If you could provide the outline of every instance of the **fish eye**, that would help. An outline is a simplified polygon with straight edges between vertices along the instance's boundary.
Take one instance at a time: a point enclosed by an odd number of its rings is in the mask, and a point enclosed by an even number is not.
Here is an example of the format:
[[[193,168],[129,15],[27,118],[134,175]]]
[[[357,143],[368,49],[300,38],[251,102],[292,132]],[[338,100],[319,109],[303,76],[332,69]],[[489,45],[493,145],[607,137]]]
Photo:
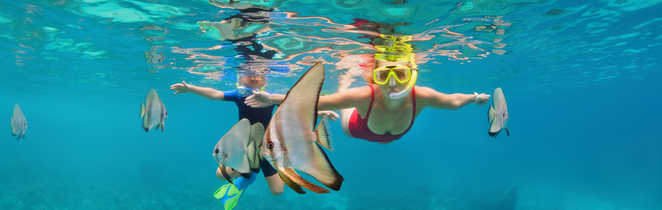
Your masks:
[[[268,147],[266,148],[270,150],[273,149],[274,146],[272,142],[268,142],[266,146]]]
[[[215,148],[214,153],[217,154],[219,153],[219,149],[217,148]]]

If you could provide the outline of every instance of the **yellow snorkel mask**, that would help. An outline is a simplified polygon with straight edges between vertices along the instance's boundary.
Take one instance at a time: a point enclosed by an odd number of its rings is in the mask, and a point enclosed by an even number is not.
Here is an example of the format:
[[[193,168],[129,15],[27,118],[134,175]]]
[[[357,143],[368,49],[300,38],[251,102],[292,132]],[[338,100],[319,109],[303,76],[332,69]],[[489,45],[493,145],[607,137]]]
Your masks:
[[[391,65],[379,67],[373,70],[373,80],[375,84],[382,85],[388,85],[393,80],[400,84],[408,84],[402,91],[396,92],[392,92],[388,94],[389,98],[394,99],[400,99],[407,95],[415,85],[416,83],[418,71],[417,69],[413,69],[407,66],[401,65]]]
[[[391,65],[387,66],[383,66],[373,70],[373,81],[377,84],[381,85],[385,85],[389,83],[390,79],[395,79],[398,83],[403,84],[409,82],[412,76],[412,71],[410,67],[402,65]]]
[[[375,84],[382,85],[388,85],[393,80],[400,84],[407,84],[406,88],[401,91],[388,93],[388,97],[392,99],[400,99],[407,95],[412,90],[416,83],[418,72],[418,68],[414,61],[415,60],[412,46],[406,42],[411,40],[411,36],[400,36],[380,34],[380,38],[390,41],[388,45],[378,45],[374,46],[377,52],[373,57],[377,60],[391,62],[408,62],[409,66],[405,65],[390,65],[379,67],[373,70],[373,80]]]

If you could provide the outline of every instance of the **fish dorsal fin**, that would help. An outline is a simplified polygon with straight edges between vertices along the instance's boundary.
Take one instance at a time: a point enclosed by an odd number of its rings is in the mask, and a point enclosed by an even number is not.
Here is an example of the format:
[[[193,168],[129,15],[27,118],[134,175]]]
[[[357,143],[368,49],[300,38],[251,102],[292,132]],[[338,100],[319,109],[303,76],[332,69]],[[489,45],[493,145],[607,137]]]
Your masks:
[[[318,100],[322,85],[324,81],[324,66],[321,62],[317,62],[311,67],[309,69],[290,89],[283,100],[280,107],[282,107],[289,103],[301,103],[297,100],[312,98],[318,99],[313,101],[314,103],[307,104],[305,107],[300,105],[295,107],[302,108],[307,108],[312,107],[313,111],[310,116],[312,120],[311,128],[317,124],[317,108]],[[311,89],[317,89],[313,97],[310,91],[300,91],[303,90],[308,90]],[[288,102],[287,98],[294,98],[292,102]]]
[[[316,133],[317,138],[316,139],[319,144],[330,151],[333,151],[333,148],[331,146],[331,141],[330,136],[328,130],[328,121],[326,117],[322,117],[322,118],[318,125],[317,124]]]
[[[257,173],[258,173],[260,168],[259,164],[259,160],[258,155],[259,155],[257,151],[260,151],[255,147],[255,143],[253,141],[249,141],[246,152],[246,160],[249,164],[249,167],[252,172]]]
[[[260,123],[253,123],[255,124],[251,125],[251,135],[249,141],[250,141],[254,142],[257,148],[260,148],[265,131],[265,130],[264,126]]]
[[[500,87],[498,87],[494,90],[493,97],[493,104],[496,111],[500,111],[504,109],[506,109],[506,102],[505,97],[503,91]]]
[[[256,123],[251,126],[251,132],[248,143],[247,148],[247,156],[251,170],[255,171],[255,172],[259,171],[260,165],[259,165],[261,157],[260,151],[263,135],[264,137],[265,129],[261,123]]]
[[[22,110],[18,104],[15,104],[14,109],[14,115],[23,115]]]
[[[289,161],[285,167],[290,167],[298,169],[314,167],[310,165],[313,148],[316,144],[315,130],[318,98],[324,81],[324,69],[322,63],[316,63],[300,77],[298,81],[291,87],[286,96],[274,114],[268,129],[276,129],[279,134],[281,143],[287,151],[298,151],[296,152],[289,152],[285,154]]]
[[[490,122],[490,123],[494,120],[496,112],[495,114],[495,110],[493,106],[489,106],[488,115],[488,122]]]
[[[143,104],[141,104],[141,109],[140,116],[141,118],[145,116],[145,105]]]

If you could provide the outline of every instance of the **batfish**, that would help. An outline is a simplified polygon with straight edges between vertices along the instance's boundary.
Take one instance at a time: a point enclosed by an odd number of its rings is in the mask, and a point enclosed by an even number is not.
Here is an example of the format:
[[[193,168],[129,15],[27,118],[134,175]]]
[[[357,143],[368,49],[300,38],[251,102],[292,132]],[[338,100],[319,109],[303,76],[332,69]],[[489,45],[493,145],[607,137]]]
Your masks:
[[[13,111],[13,114],[10,121],[11,128],[11,132],[13,136],[17,136],[17,140],[23,139],[25,136],[26,131],[28,127],[27,121],[19,105],[15,104]]]
[[[259,151],[264,133],[264,126],[260,123],[256,123],[251,126],[248,119],[244,118],[234,125],[219,141],[216,145],[212,154],[219,166],[224,177],[230,182],[231,182],[230,176],[226,173],[226,167],[232,169],[247,178],[249,177],[251,172],[255,173],[259,172],[259,162],[261,157]]]
[[[150,131],[155,125],[157,129],[160,127],[162,132],[164,131],[164,123],[167,117],[167,112],[165,107],[163,103],[160,99],[155,89],[151,89],[146,96],[145,100],[145,104],[141,104],[141,113],[140,115],[143,120],[143,127],[146,132]]]
[[[510,135],[509,129],[505,126],[508,119],[508,110],[505,98],[502,89],[499,87],[494,90],[492,104],[489,108],[488,113],[488,118],[490,126],[488,133],[491,137],[496,137],[502,129],[505,130],[507,135]]]
[[[317,129],[313,130],[317,120],[317,105],[320,93],[324,80],[324,71],[323,64],[317,62],[302,76],[288,92],[286,96],[274,114],[265,132],[261,150],[264,158],[276,169],[281,178],[287,185],[298,193],[305,193],[301,186],[317,193],[326,193],[330,191],[302,178],[295,170],[301,171],[313,177],[326,186],[336,191],[340,189],[343,179],[331,163],[321,146],[329,149],[330,145],[325,123],[321,122]]]

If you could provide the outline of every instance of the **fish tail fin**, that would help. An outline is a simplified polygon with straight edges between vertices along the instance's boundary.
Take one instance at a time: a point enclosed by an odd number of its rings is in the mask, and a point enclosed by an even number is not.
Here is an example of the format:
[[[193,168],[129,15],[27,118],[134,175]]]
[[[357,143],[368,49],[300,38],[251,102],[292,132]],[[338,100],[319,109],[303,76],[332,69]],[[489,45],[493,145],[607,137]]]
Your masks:
[[[324,117],[317,126],[316,131],[317,137],[316,139],[319,144],[329,150],[332,151],[330,135],[329,134],[327,126],[327,118]]]
[[[507,136],[510,136],[510,132],[508,128],[505,128],[505,129]]]
[[[143,104],[141,104],[141,108],[140,117],[144,117],[145,115],[145,105]]]

